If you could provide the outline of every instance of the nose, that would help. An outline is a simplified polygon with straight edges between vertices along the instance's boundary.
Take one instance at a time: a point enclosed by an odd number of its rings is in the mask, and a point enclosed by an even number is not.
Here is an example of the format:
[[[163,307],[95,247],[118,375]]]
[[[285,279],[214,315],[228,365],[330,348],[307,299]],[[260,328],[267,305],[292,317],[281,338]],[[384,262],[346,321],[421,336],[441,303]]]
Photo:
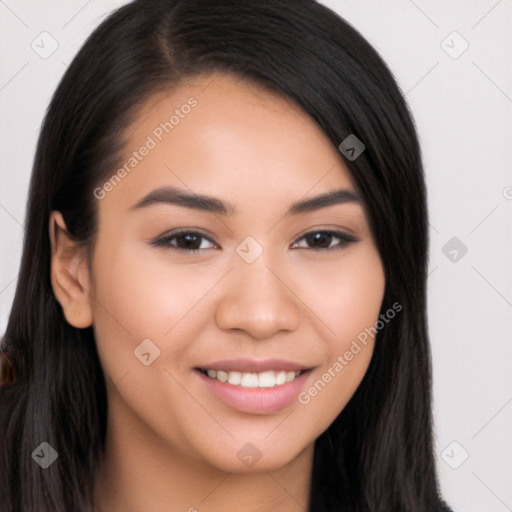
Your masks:
[[[293,291],[293,284],[287,273],[282,270],[278,270],[275,264],[270,264],[264,253],[257,260],[250,264],[243,261],[236,261],[233,269],[222,282],[221,294],[217,307],[215,317],[217,325],[224,330],[242,330],[255,339],[264,339],[269,338],[281,331],[295,331],[299,326],[301,312],[304,308],[302,302]]]

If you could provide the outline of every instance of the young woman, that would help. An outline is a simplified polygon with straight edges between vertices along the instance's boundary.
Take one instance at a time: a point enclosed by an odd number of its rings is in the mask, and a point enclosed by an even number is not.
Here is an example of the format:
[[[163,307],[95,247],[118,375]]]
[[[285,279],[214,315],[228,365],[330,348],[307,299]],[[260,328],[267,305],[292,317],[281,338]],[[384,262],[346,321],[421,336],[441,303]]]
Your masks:
[[[430,356],[426,316],[428,233],[426,193],[419,147],[412,117],[388,67],[363,37],[331,10],[312,0],[137,0],[117,10],[94,31],[68,69],[51,102],[39,140],[30,189],[22,263],[14,303],[2,345],[7,370],[0,393],[0,510],[4,512],[182,511],[437,512],[450,510],[440,497],[433,453]]]

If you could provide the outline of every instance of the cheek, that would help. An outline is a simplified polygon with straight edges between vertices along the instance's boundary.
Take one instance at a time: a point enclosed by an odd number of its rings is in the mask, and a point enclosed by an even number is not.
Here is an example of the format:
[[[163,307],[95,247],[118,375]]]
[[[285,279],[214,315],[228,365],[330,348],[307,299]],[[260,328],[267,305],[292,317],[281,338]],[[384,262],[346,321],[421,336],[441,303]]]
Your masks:
[[[373,247],[354,255],[347,264],[346,270],[335,281],[337,300],[332,301],[338,308],[330,310],[332,326],[336,334],[331,340],[330,346],[331,364],[335,361],[340,362],[340,356],[343,369],[338,364],[334,370],[339,370],[336,374],[343,374],[344,385],[354,390],[357,385],[363,377],[372,356],[374,337],[367,333],[372,333],[379,316],[385,289],[385,278],[382,264],[377,252]]]
[[[333,321],[335,325],[334,329],[339,335],[339,339],[344,341],[355,337],[366,328],[374,325],[377,320],[383,298],[385,286],[384,272],[380,260],[375,252],[371,251],[354,260],[347,270],[335,280],[338,299],[332,302],[337,304],[337,314],[332,310]]]
[[[161,366],[167,359],[180,361],[194,334],[191,330],[201,330],[202,322],[189,320],[197,316],[197,304],[208,292],[212,285],[212,277],[204,267],[172,265],[164,254],[148,257],[148,248],[140,244],[124,244],[119,238],[114,245],[103,242],[95,256],[94,327],[98,350],[105,371],[112,379],[119,378],[130,370],[132,379],[144,368],[136,358],[134,352],[145,339],[151,340],[160,352],[156,366]]]
[[[338,272],[333,272],[331,268],[325,276],[319,277],[318,282],[326,283],[322,294],[316,294],[315,311],[329,329],[322,329],[326,334],[323,341],[325,354],[324,364],[311,377],[306,388],[299,398],[299,402],[305,407],[315,411],[315,417],[325,418],[322,425],[318,425],[318,435],[335,419],[348,402],[364,377],[373,353],[375,332],[371,330],[378,320],[385,287],[384,271],[377,251],[372,247],[365,250],[355,251],[338,266]]]
[[[306,303],[322,322],[324,326],[322,330],[326,335],[325,341],[329,343],[332,351],[340,352],[346,350],[351,340],[366,328],[374,325],[377,320],[383,298],[385,286],[384,272],[380,258],[375,248],[368,243],[351,252],[341,256],[338,261],[323,265],[318,265],[313,272],[307,273],[308,279],[301,282],[302,294]]]
[[[134,336],[140,336],[162,338],[199,298],[207,290],[201,290],[201,278],[189,279],[188,273],[193,274],[194,270],[184,272],[182,268],[166,261],[164,256],[156,258],[148,258],[148,250],[135,244],[119,244],[115,249],[104,256],[98,253],[96,260],[96,285],[95,289],[98,301],[97,316],[104,319],[109,323],[117,323],[119,328],[123,328]]]

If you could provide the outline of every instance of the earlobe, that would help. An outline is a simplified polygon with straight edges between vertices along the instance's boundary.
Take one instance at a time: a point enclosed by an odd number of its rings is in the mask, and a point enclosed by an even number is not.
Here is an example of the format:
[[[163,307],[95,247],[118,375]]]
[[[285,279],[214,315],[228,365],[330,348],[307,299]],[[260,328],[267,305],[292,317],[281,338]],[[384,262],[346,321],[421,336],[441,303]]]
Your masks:
[[[51,246],[51,278],[52,288],[57,301],[61,304],[65,318],[73,327],[84,328],[91,326],[93,321],[90,296],[89,292],[90,286],[90,279],[85,249],[72,239],[67,231],[65,223],[61,213],[57,211],[53,211],[50,216],[49,225],[49,234]]]

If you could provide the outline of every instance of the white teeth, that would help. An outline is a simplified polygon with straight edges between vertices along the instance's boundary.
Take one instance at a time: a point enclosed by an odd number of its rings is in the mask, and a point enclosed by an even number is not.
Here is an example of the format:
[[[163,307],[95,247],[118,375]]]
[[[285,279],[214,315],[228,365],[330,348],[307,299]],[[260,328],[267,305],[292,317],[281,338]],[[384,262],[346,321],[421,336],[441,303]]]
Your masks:
[[[222,382],[227,382],[228,380],[228,373],[224,371],[220,370],[219,369],[216,373],[216,378]]]
[[[228,373],[228,380],[229,384],[238,385],[242,384],[241,383],[241,380],[242,374],[239,372],[234,371]]]
[[[277,379],[276,374],[272,371],[266,371],[260,373],[258,379],[259,387],[263,387],[268,388],[273,387],[277,384]]]
[[[283,371],[280,371],[276,376],[276,383],[277,385],[281,385],[287,382],[286,375],[287,377],[287,372]],[[292,380],[291,378],[290,381]]]
[[[244,387],[256,388],[259,384],[259,380],[258,375],[257,373],[242,373],[242,375],[240,385]]]
[[[208,377],[224,382],[228,382],[230,384],[248,388],[270,388],[282,385],[291,381],[301,374],[301,371],[281,371],[277,372],[271,371],[244,373],[236,371],[228,372],[221,370],[205,370]]]
[[[286,382],[289,382],[293,380],[296,376],[296,372],[292,371],[288,371],[286,374]]]

